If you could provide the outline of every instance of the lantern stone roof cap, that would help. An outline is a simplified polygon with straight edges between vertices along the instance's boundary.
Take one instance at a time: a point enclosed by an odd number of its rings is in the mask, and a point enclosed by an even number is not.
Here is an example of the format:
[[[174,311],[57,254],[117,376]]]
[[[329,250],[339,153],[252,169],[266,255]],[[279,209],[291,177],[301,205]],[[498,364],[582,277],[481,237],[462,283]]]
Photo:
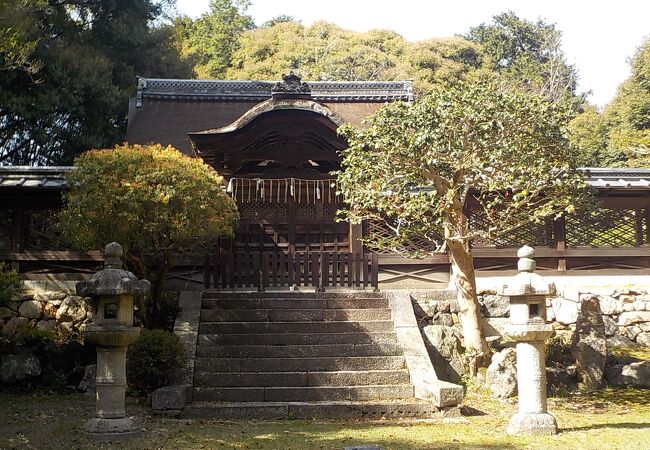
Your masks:
[[[104,252],[105,258],[105,268],[92,276],[89,280],[76,283],[76,289],[77,295],[94,297],[98,296],[129,295],[140,296],[145,295],[150,292],[150,283],[146,280],[139,280],[133,273],[122,268],[121,257],[123,253],[123,249],[121,245],[114,242],[107,245]]]
[[[555,295],[556,291],[554,283],[546,281],[543,277],[535,273],[536,265],[534,259],[534,249],[528,246],[524,246],[518,250],[517,255],[519,257],[518,266],[519,273],[499,289],[499,295],[512,297],[532,295],[547,296]]]

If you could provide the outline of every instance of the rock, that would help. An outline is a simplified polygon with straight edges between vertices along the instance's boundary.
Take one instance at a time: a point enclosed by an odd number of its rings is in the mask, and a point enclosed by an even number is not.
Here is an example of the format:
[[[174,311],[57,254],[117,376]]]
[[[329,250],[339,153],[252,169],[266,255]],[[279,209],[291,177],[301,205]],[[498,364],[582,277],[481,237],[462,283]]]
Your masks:
[[[15,312],[10,309],[11,308],[6,307],[2,306],[4,307],[0,307],[0,319],[9,319],[15,316]]]
[[[630,327],[625,327],[624,335],[631,340],[636,340],[636,338],[642,331],[640,327],[636,326],[628,326]]]
[[[55,319],[56,317],[58,307],[51,303],[46,303],[43,309],[44,317],[48,319]]]
[[[548,306],[550,307],[546,308],[546,321],[549,322],[553,322],[555,319],[555,313],[552,306]]]
[[[576,322],[578,314],[578,304],[575,302],[561,298],[556,298],[552,300],[552,305],[555,315],[556,321],[562,324],[568,325]]]
[[[19,308],[19,313],[20,315],[29,319],[40,319],[43,314],[43,305],[40,301],[34,300],[30,300],[22,303]]]
[[[623,294],[619,295],[619,300],[620,300],[624,303],[633,303],[636,299],[637,298],[633,295],[627,294]]]
[[[509,314],[509,298],[498,295],[484,295],[481,300],[482,308],[486,317],[507,317]]]
[[[466,371],[465,361],[463,355],[463,349],[461,336],[459,332],[453,327],[438,325],[431,325],[424,327],[425,342],[429,355],[437,373],[446,381],[457,382]]]
[[[15,383],[40,375],[41,371],[40,362],[36,356],[28,352],[14,355],[4,355],[1,360],[0,367],[0,380],[4,383]]]
[[[590,390],[602,387],[605,364],[607,359],[607,350],[605,328],[597,299],[592,297],[581,301],[579,314],[572,342],[572,354],[576,361],[576,369],[583,387]]]
[[[29,328],[31,322],[25,317],[14,317],[4,324],[2,331],[3,336],[8,337],[13,337],[18,330],[23,329]]]
[[[60,322],[58,326],[59,331],[63,333],[70,334],[74,331],[74,323],[69,321],[65,322]]]
[[[95,364],[86,366],[83,378],[79,384],[77,388],[78,391],[94,396],[95,395],[96,385],[95,381],[96,379],[96,365]]]
[[[37,300],[58,304],[60,304],[68,295],[67,293],[60,291],[43,291],[35,294],[34,297]]]
[[[565,288],[562,294],[562,297],[567,300],[577,303],[580,299],[580,294],[577,288],[573,288],[569,287]]]
[[[576,386],[577,382],[576,370],[574,366],[564,367],[559,366],[555,367],[546,367],[547,389],[553,392],[557,392],[571,388]]]
[[[646,323],[642,323],[638,324],[639,328],[644,332],[650,332],[650,322],[644,322]]]
[[[634,310],[639,311],[644,311],[645,309],[645,303],[644,301],[636,300],[633,303]]]
[[[650,347],[650,332],[643,332],[638,335],[637,334],[636,340],[637,344]]]
[[[482,318],[482,323],[484,331],[486,337],[495,336],[502,336],[506,334],[506,328],[510,323],[510,318]]]
[[[182,410],[191,400],[191,387],[188,383],[181,385],[168,386],[155,390],[152,395],[152,409],[157,411],[176,410]]]
[[[600,302],[600,307],[602,314],[607,315],[611,315],[618,314],[623,312],[623,303],[619,300],[609,296],[600,297],[599,304]]]
[[[516,395],[517,390],[516,371],[516,352],[514,348],[506,348],[500,352],[493,354],[491,363],[486,372],[486,385],[490,390],[492,396],[496,398],[508,398]]]
[[[56,322],[53,320],[41,320],[36,324],[36,328],[43,331],[54,331],[56,328]]]
[[[646,322],[650,322],[650,311],[628,311],[620,314],[618,321],[618,325],[625,326],[632,325],[637,323]]]
[[[617,365],[607,369],[607,379],[610,384],[614,386],[628,386],[649,389],[650,387],[650,361],[638,361],[623,365]]]
[[[451,314],[447,313],[442,313],[444,314],[438,314],[430,320],[430,324],[435,325],[449,326],[453,326],[454,324],[453,319]]]
[[[615,335],[617,333],[618,329],[616,322],[613,319],[608,316],[603,315],[602,318],[605,329],[605,334],[607,337]]]
[[[619,335],[615,335],[607,339],[607,347],[615,347],[626,348],[634,346],[636,344],[631,340],[624,336]]]
[[[85,319],[86,315],[86,303],[84,297],[72,296],[68,296],[59,307],[56,315],[56,319],[63,322],[74,321],[81,321]]]

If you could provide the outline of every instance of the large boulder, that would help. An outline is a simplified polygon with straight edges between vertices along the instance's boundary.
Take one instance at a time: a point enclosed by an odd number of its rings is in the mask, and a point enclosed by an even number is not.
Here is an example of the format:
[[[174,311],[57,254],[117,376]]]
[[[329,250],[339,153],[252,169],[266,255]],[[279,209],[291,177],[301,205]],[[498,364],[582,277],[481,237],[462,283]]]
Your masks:
[[[3,306],[1,307],[0,308],[0,319],[9,319],[15,316],[16,314],[10,308]]]
[[[605,327],[602,318],[597,297],[593,296],[581,299],[580,310],[572,341],[572,354],[576,361],[576,368],[583,388],[591,390],[602,387],[604,371],[607,358],[607,343],[605,333]]]
[[[508,398],[516,395],[517,391],[516,368],[516,352],[514,348],[507,348],[498,353],[493,354],[491,363],[487,370],[485,381],[486,385],[489,389],[492,396],[496,398]]]
[[[7,384],[11,384],[23,381],[30,378],[40,375],[41,371],[40,362],[36,356],[29,352],[27,353],[3,355],[0,364],[0,381]]]
[[[627,326],[645,322],[650,322],[650,311],[628,311],[620,314],[618,321],[618,326]]]
[[[619,387],[628,386],[640,388],[650,389],[650,361],[635,361],[624,364],[615,364],[607,368],[606,374],[606,378],[609,384]]]
[[[567,325],[571,324],[576,323],[578,315],[578,305],[575,301],[569,300],[562,298],[554,298],[551,302],[556,321],[562,324]]]
[[[59,307],[56,314],[56,319],[63,322],[78,322],[84,320],[86,316],[86,303],[84,297],[72,296],[68,296]]]
[[[43,305],[40,301],[34,300],[28,300],[21,304],[18,311],[20,315],[29,319],[40,319],[43,314]]]
[[[25,317],[14,317],[5,323],[2,329],[2,335],[6,337],[11,337],[15,335],[18,330],[22,329],[26,329],[30,327],[30,321]]]
[[[509,312],[509,299],[503,296],[490,294],[484,294],[479,298],[481,302],[483,312],[486,317],[504,317],[508,316]]]
[[[466,373],[466,367],[465,360],[463,356],[464,350],[462,344],[462,339],[459,331],[454,327],[439,325],[428,325],[423,328],[424,339],[428,352],[437,374],[445,381],[456,382],[460,381],[461,376]]]
[[[602,314],[607,315],[614,315],[623,312],[623,302],[617,299],[610,296],[602,296],[599,301],[600,307]]]
[[[77,390],[81,392],[85,393],[89,395],[95,396],[96,390],[96,364],[86,366],[83,378],[79,384]]]

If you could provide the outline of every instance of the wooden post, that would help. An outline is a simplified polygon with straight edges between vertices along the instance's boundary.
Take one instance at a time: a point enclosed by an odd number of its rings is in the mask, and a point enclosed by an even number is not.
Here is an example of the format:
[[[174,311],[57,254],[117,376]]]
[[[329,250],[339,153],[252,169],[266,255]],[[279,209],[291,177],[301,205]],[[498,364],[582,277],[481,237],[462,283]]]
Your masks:
[[[12,251],[23,251],[25,242],[24,235],[23,236],[25,215],[23,208],[18,207],[12,211],[11,226],[11,242],[10,247]]]
[[[211,266],[210,261],[210,251],[209,249],[206,253],[204,260],[203,267],[203,278],[204,290],[211,288],[210,279]]]
[[[371,256],[371,280],[374,293],[375,292],[379,292],[378,281],[378,257],[377,253],[373,252]]]
[[[563,215],[554,220],[554,232],[556,245],[556,249],[558,253],[558,271],[567,271],[566,258],[566,223],[565,218]]]
[[[638,209],[634,213],[635,221],[635,242],[637,247],[642,246],[644,242],[644,229],[643,231],[645,219],[644,210]]]
[[[363,237],[363,223],[354,224],[349,222],[349,250],[352,255],[363,252],[363,245],[361,240]]]

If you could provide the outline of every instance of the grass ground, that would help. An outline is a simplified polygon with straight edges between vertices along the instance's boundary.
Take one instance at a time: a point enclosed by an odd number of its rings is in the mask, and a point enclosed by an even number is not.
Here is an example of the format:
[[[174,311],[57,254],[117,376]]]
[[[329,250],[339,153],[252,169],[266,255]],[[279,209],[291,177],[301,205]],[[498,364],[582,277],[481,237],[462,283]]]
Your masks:
[[[124,444],[98,444],[87,440],[80,428],[93,411],[93,399],[79,395],[0,395],[0,448],[54,449],[119,448],[167,449],[342,449],[348,446],[377,444],[383,449],[626,449],[641,450],[650,448],[650,391],[608,389],[595,394],[584,394],[549,399],[549,410],[556,416],[561,432],[558,436],[539,438],[507,437],[504,433],[505,425],[516,409],[516,403],[504,403],[493,400],[477,389],[470,388],[465,403],[473,415],[464,417],[421,421],[328,421],[232,422],[170,419],[151,415],[148,409],[130,402],[126,408],[146,430],[141,437]]]

